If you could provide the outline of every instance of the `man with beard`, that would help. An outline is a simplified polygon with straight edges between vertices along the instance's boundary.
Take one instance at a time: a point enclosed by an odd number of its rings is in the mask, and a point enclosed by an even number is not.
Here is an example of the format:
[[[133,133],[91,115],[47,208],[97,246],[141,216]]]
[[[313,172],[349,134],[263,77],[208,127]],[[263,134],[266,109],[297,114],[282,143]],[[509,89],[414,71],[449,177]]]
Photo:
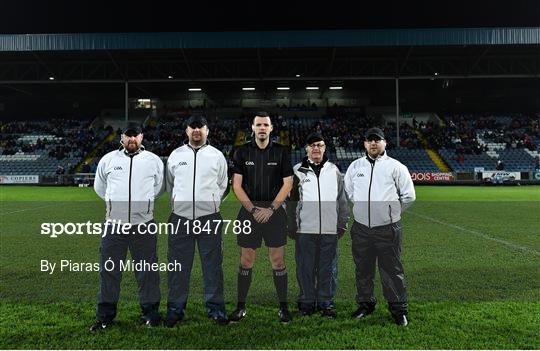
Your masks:
[[[402,238],[401,213],[415,201],[415,190],[408,168],[385,153],[386,141],[383,131],[378,128],[371,128],[365,134],[364,146],[367,155],[352,162],[345,175],[345,188],[349,198],[353,203],[354,224],[351,229],[352,251],[356,267],[356,284],[357,290],[356,301],[359,307],[351,316],[360,320],[373,312],[375,308],[374,283],[376,264],[378,264],[384,296],[388,303],[388,307],[397,325],[404,326],[408,324],[407,316],[408,302],[403,266],[400,259]]]
[[[188,298],[190,277],[196,245],[200,254],[204,284],[204,297],[207,316],[220,325],[228,325],[223,293],[222,247],[221,228],[223,219],[220,213],[220,204],[225,195],[228,183],[226,159],[221,151],[208,144],[207,139],[209,132],[206,119],[201,116],[191,116],[187,122],[186,132],[188,139],[187,143],[174,150],[168,159],[166,169],[166,187],[173,203],[173,210],[169,219],[173,231],[168,238],[168,262],[180,261],[182,265],[182,271],[168,271],[168,296],[167,313],[165,323],[167,327],[172,327],[183,319]]]
[[[158,156],[146,150],[142,145],[143,136],[141,126],[136,123],[128,123],[121,136],[122,147],[103,156],[99,162],[96,172],[94,188],[99,197],[105,200],[107,206],[105,231],[100,244],[100,285],[96,317],[97,321],[89,330],[93,332],[109,328],[116,316],[122,273],[120,269],[120,262],[125,260],[129,248],[133,263],[147,265],[157,264],[157,236],[147,232],[148,224],[154,224],[153,215],[154,202],[163,191],[163,163]],[[139,300],[142,312],[141,320],[146,326],[153,327],[159,325],[160,281],[158,270],[142,270],[134,272],[139,289]],[[130,227],[128,232],[120,229]]]
[[[241,253],[237,289],[238,298],[236,310],[230,315],[230,321],[237,322],[246,316],[246,299],[252,279],[252,268],[255,262],[256,250],[261,246],[263,238],[268,249],[268,255],[273,271],[273,279],[279,301],[279,309],[278,314],[280,322],[289,323],[291,319],[287,301],[287,289],[288,281],[284,258],[285,252],[287,220],[285,210],[282,205],[291,189],[293,173],[288,148],[270,141],[270,134],[273,129],[271,120],[267,112],[258,112],[252,122],[253,140],[243,145],[236,150],[233,157],[233,189],[242,206],[237,218],[243,224],[244,228],[237,236],[237,242],[241,249]]]

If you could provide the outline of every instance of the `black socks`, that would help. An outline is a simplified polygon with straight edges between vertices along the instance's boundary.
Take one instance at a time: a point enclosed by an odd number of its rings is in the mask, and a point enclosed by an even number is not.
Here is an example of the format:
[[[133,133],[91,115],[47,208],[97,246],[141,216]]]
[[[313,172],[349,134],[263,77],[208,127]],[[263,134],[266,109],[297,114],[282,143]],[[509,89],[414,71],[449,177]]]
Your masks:
[[[252,269],[247,269],[240,267],[238,272],[237,293],[237,308],[245,308],[247,295],[251,284],[252,278]],[[273,270],[273,279],[279,302],[281,308],[287,308],[288,304],[287,301],[288,277],[286,268],[277,270]]]
[[[287,272],[286,268],[278,270],[273,270],[273,278],[278,298],[280,303],[280,307],[285,308],[287,307],[287,301],[288,279]]]
[[[240,267],[239,270],[238,275],[237,288],[238,308],[245,308],[246,299],[251,284],[252,278],[252,268],[247,269]]]

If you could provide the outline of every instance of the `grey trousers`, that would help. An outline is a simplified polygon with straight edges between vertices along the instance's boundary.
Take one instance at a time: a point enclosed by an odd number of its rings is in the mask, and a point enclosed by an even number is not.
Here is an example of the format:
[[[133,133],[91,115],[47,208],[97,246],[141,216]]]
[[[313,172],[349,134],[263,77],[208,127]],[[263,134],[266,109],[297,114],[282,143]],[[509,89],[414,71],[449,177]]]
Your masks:
[[[353,258],[356,266],[356,283],[357,291],[356,302],[369,308],[373,308],[376,303],[374,292],[375,267],[378,265],[384,296],[388,303],[392,314],[406,314],[408,309],[406,285],[403,266],[400,259],[402,240],[402,234],[401,221],[388,225],[370,228],[355,221],[351,229],[352,247]]]

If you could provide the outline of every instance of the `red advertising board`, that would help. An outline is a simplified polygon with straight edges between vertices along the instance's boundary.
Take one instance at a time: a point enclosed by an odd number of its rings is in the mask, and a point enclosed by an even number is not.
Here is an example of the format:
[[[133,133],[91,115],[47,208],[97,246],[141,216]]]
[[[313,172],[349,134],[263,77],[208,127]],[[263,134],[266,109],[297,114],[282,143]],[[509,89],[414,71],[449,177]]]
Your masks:
[[[411,172],[411,176],[413,181],[422,182],[445,182],[454,181],[455,177],[453,173],[447,172],[439,172],[435,173],[431,172]]]

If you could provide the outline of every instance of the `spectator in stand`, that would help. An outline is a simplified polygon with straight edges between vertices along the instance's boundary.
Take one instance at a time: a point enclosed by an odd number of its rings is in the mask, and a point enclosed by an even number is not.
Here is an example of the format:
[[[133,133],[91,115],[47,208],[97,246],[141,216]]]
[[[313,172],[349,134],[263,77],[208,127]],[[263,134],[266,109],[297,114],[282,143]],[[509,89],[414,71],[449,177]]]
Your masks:
[[[85,161],[83,166],[81,168],[81,173],[90,173],[91,171],[90,165],[89,165],[87,161]]]
[[[502,160],[498,160],[496,166],[496,170],[504,170],[505,168],[504,162]]]
[[[65,170],[63,166],[59,164],[57,167],[56,174],[58,176],[57,179],[57,184],[63,184],[64,182],[64,178]]]
[[[63,166],[59,164],[57,167],[56,172],[57,175],[63,175],[65,172],[65,170]]]

